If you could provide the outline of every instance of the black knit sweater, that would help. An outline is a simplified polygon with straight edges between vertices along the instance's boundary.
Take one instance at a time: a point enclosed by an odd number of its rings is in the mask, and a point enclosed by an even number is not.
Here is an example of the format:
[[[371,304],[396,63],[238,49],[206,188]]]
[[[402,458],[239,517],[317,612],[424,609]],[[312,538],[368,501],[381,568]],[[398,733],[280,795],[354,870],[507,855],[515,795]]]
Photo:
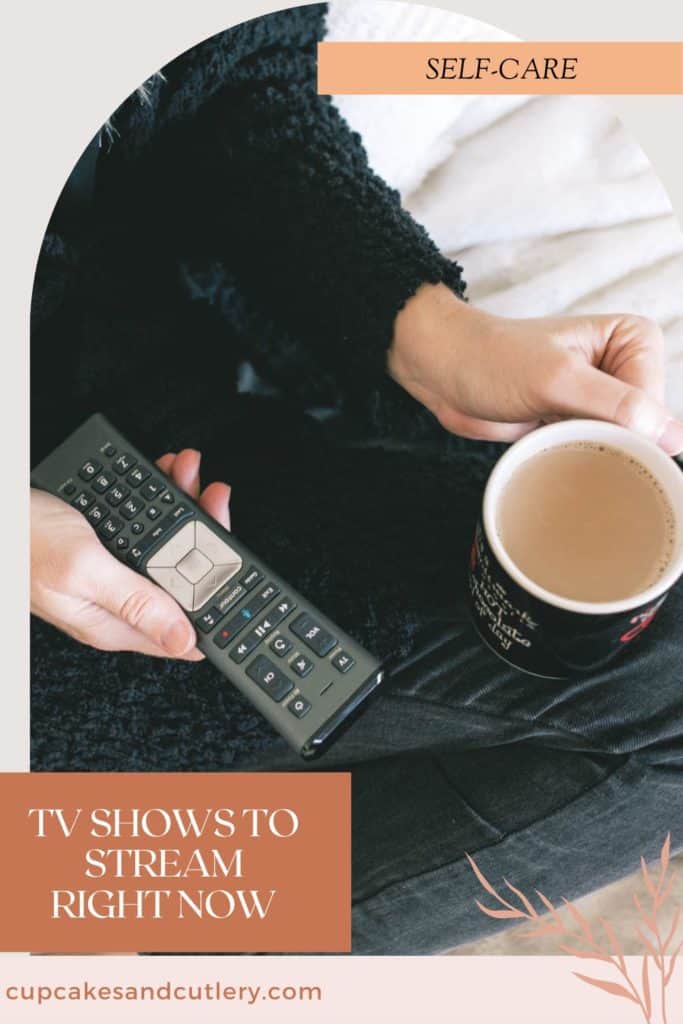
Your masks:
[[[325,5],[314,5],[258,18],[216,36],[181,55],[146,85],[147,99],[132,95],[113,116],[113,137],[104,136],[97,160],[94,203],[76,231],[66,195],[54,214],[39,263],[33,307],[35,456],[56,441],[67,404],[73,421],[98,406],[126,423],[138,421],[141,405],[156,423],[173,417],[179,366],[185,383],[199,390],[237,356],[247,356],[267,378],[307,404],[337,403],[341,395],[366,398],[382,378],[395,315],[421,283],[443,281],[461,293],[460,268],[439,253],[427,234],[401,207],[399,196],[370,170],[360,137],[350,130],[329,98],[316,92],[316,44],[324,33]],[[215,313],[223,326],[209,338],[204,321]],[[177,316],[186,317],[189,335],[177,336]],[[233,325],[236,338],[227,343],[226,322]],[[202,366],[183,366],[202,356]],[[206,318],[192,331],[193,317]]]
[[[232,522],[238,536],[378,656],[410,653],[430,630],[450,625],[460,615],[466,556],[492,451],[447,435],[383,370],[396,312],[423,281],[444,281],[460,294],[460,269],[440,255],[422,228],[401,209],[399,198],[369,169],[360,138],[351,132],[329,99],[316,94],[315,48],[324,31],[325,7],[307,6],[247,22],[188,51],[147,84],[148,101],[131,96],[112,117],[112,130],[84,154],[56,208],[40,256],[32,309],[32,448],[35,461],[97,408],[152,457],[190,445],[203,450],[202,479],[225,479],[233,485]],[[274,739],[271,729],[211,666],[92,651],[35,619],[32,650],[32,762],[35,769],[218,769],[236,765]],[[258,394],[244,394],[244,364],[255,367],[261,381]],[[314,407],[337,411],[326,419],[309,414]]]

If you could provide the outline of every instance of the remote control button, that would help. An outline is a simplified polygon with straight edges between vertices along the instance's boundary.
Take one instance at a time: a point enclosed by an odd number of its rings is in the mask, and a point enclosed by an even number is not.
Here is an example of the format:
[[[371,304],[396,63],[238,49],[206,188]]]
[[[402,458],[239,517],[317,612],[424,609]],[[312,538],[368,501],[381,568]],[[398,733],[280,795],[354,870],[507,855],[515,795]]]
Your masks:
[[[114,445],[110,443],[107,443],[102,450],[103,455],[109,458],[113,458],[116,453],[116,449]]]
[[[244,597],[246,593],[245,589],[239,582],[224,593],[220,597],[216,602],[215,609],[222,617]]]
[[[166,524],[163,522],[158,525],[145,536],[140,539],[132,549],[128,557],[129,564],[135,567],[139,565],[142,559],[150,549],[163,535],[172,524]],[[156,560],[159,554],[159,552],[149,561],[148,570],[157,564]],[[170,567],[168,562],[162,557],[160,561]],[[140,526],[143,524],[133,524],[131,528],[133,531],[136,525]],[[171,538],[170,544],[176,539]],[[185,532],[180,529],[179,534]],[[165,551],[167,546],[160,550]],[[149,574],[154,578],[153,572]],[[188,548],[185,546],[184,551]]]
[[[287,639],[286,637],[279,635],[270,643],[270,649],[279,657],[284,657],[292,648],[292,642]]]
[[[194,589],[191,583],[178,573],[175,568],[159,568],[154,570],[150,574],[159,585],[164,589],[187,611],[193,610],[193,595]]]
[[[215,635],[213,641],[220,649],[224,649],[238,634],[247,624],[246,620],[241,617],[241,615],[237,615],[222,626]]]
[[[175,528],[182,520],[177,520],[171,515],[166,515],[159,525],[163,527],[165,531]],[[149,524],[141,524],[144,529]],[[182,531],[178,531],[179,534]]]
[[[63,484],[61,489],[63,494],[68,497],[74,494],[77,489],[77,485],[73,481],[69,480]]]
[[[298,655],[290,664],[291,669],[300,677],[303,678],[309,674],[313,670],[314,666],[313,662],[304,655]]]
[[[154,520],[158,518],[162,514],[162,510],[158,506],[154,505],[150,505],[147,510],[147,516],[150,520]]]
[[[116,484],[106,495],[106,499],[109,505],[116,508],[130,493],[130,488]]]
[[[266,693],[275,701],[281,701],[293,688],[292,682],[286,677],[282,671],[264,656],[260,655],[249,665],[246,671],[247,675]]]
[[[127,537],[120,535],[115,540],[113,545],[114,549],[118,552],[123,552],[127,550],[129,546],[129,541]]]
[[[120,513],[127,519],[132,519],[140,513],[144,508],[144,502],[137,496],[130,496],[120,507]]]
[[[311,704],[307,699],[302,696],[297,696],[290,701],[287,705],[287,709],[296,717],[300,719],[304,717],[311,708]]]
[[[195,620],[195,623],[202,632],[209,633],[218,623],[222,617],[222,616],[216,607],[212,607],[206,612]]]
[[[276,605],[270,612],[269,617],[274,625],[278,625],[288,615],[296,608],[296,604],[291,597],[286,596],[281,598]]]
[[[120,475],[128,473],[136,463],[136,459],[129,453],[121,453],[114,461],[112,464],[112,468]]]
[[[195,534],[194,523],[187,523],[171,536],[152,557],[147,567],[148,572],[155,567],[168,568],[174,568],[194,547]],[[159,537],[164,530],[176,525],[171,517],[166,517],[161,523],[156,526],[149,536],[153,537],[160,530]],[[150,544],[154,542],[144,538]]]
[[[267,615],[260,623],[255,626],[253,632],[260,640],[265,638],[268,634],[272,632],[276,625],[271,616]]]
[[[196,532],[198,524],[194,520],[184,525],[164,544],[153,554],[146,566],[149,575],[168,590],[171,578],[169,571],[179,578],[172,593],[187,611],[197,611],[206,605],[239,569],[240,565],[214,565],[197,543]],[[178,506],[151,532],[150,537],[154,539],[162,532],[176,527],[176,512],[184,506]],[[163,577],[163,582],[158,576],[159,572]],[[232,639],[233,633],[225,640]]]
[[[196,547],[216,566],[231,565],[235,567],[234,572],[240,571],[242,564],[242,559],[221,537],[204,523],[197,521],[196,526]]]
[[[252,630],[230,651],[230,658],[239,665],[260,643],[262,638],[257,635],[255,630]]]
[[[160,499],[162,504],[171,505],[175,503],[175,498],[172,492],[167,489],[162,495]]]
[[[139,566],[145,553],[145,548],[138,545],[132,547],[127,557],[128,564],[135,568]]]
[[[280,591],[274,584],[269,582],[262,590],[243,607],[240,613],[244,620],[249,621],[257,614],[278,595]]]
[[[98,493],[102,494],[108,490],[116,482],[116,478],[114,474],[108,471],[103,471],[97,475],[92,484],[93,489]]]
[[[97,503],[90,507],[90,508],[85,516],[95,524],[100,523],[108,513],[109,509],[105,506]]]
[[[129,472],[126,478],[127,481],[131,486],[136,487],[144,483],[150,475],[150,471],[139,465],[138,465]]]
[[[102,467],[100,463],[87,460],[79,470],[78,474],[83,481],[90,481],[95,477]]]
[[[264,575],[260,571],[253,567],[250,568],[241,579],[240,582],[244,587],[248,592],[264,580]]]
[[[226,584],[235,574],[239,569],[239,565],[231,565],[214,565],[211,569],[200,581],[195,584],[195,591],[194,608],[198,609],[214,596],[218,590]]]
[[[146,500],[153,500],[164,490],[165,484],[157,478],[153,478],[147,482],[140,492],[142,497]]]
[[[125,523],[114,516],[110,516],[99,526],[99,531],[105,539],[112,539],[123,527]]]
[[[192,599],[186,603],[174,594],[188,611],[200,611],[228,581],[240,570],[242,563],[230,547],[222,542],[200,523],[193,519],[174,533],[172,537],[153,554],[146,566],[148,574],[155,580],[157,571],[169,569],[192,588]],[[177,505],[149,535],[156,539],[158,528],[164,531],[177,526],[177,521],[192,512],[187,506]],[[209,552],[214,553],[225,559],[232,559],[221,564],[214,563]],[[216,541],[213,545],[205,544],[207,533]],[[185,593],[185,587],[178,584],[179,592]],[[164,580],[171,579],[164,571]]]
[[[345,651],[341,649],[331,660],[331,662],[337,670],[343,674],[350,670],[355,665],[355,660]]]
[[[301,613],[290,626],[291,631],[320,657],[325,657],[337,644],[336,638],[321,626],[307,613]]]
[[[167,532],[171,525],[165,523],[167,522],[163,521],[155,527],[151,529],[144,541],[148,548],[152,546]]]
[[[85,491],[81,491],[72,502],[72,506],[83,512],[85,512],[95,500],[93,496]]]
[[[177,563],[176,568],[190,583],[194,584],[202,580],[213,567],[212,563],[199,549],[195,547],[179,562]]]
[[[142,534],[145,528],[143,523],[137,521],[132,523],[130,528],[132,533],[136,535]]]
[[[188,505],[179,504],[169,515],[169,519],[173,522],[179,522],[183,519],[193,514],[191,509]]]

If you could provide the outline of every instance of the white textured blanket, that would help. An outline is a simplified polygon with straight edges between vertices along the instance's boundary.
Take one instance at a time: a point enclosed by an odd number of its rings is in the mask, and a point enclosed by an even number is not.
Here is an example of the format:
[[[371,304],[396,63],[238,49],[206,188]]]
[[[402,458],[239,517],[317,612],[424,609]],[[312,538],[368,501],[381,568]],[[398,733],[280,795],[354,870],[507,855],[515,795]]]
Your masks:
[[[683,237],[665,192],[645,155],[602,100],[580,97],[507,97],[341,96],[336,101],[347,121],[362,134],[373,168],[402,193],[405,205],[427,228],[443,251],[463,263],[471,300],[493,312],[514,316],[593,312],[634,312],[655,318],[665,330],[668,360],[668,394],[671,407],[683,417]],[[486,40],[511,38],[493,27],[450,12],[385,0],[330,0],[327,38],[333,40]]]

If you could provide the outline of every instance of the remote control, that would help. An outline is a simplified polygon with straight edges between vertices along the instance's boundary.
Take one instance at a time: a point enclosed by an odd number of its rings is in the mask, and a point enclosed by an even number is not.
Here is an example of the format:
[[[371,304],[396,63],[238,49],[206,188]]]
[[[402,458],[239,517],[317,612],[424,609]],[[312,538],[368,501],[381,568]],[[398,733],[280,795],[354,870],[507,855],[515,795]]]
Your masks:
[[[107,548],[124,563],[153,580],[176,599],[195,627],[200,650],[240,690],[304,759],[320,755],[348,724],[383,679],[381,664],[306,600],[180,490],[101,416],[95,413],[32,471],[31,485],[58,496],[84,515]]]

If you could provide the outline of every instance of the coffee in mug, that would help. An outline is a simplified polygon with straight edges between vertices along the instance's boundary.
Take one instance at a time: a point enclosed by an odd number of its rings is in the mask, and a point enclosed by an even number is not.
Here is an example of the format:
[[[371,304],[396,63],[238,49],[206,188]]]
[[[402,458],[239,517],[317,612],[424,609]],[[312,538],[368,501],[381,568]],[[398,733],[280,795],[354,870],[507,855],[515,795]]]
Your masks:
[[[655,585],[667,570],[675,547],[675,524],[673,510],[665,492],[654,474],[637,458],[613,446],[578,440],[540,451],[521,464],[511,476],[499,499],[496,528],[504,547],[519,570],[542,587],[562,597],[589,602],[611,601],[630,598]]]
[[[517,668],[541,676],[560,679],[601,667],[639,638],[651,622],[683,571],[683,474],[677,463],[654,444],[624,428],[603,421],[571,420],[538,429],[511,446],[491,472],[470,558],[469,593],[473,621],[482,639],[496,654]]]

